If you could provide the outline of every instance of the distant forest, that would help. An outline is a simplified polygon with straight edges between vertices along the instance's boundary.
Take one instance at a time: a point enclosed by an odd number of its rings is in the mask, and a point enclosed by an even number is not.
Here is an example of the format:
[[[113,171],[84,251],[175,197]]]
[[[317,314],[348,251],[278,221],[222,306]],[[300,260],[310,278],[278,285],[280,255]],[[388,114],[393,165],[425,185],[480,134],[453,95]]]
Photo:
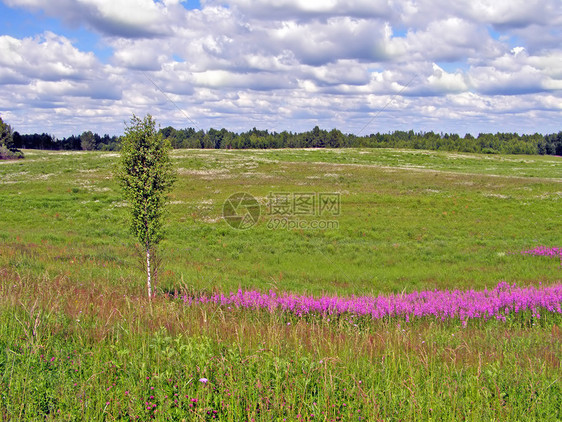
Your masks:
[[[170,126],[160,129],[160,133],[171,142],[172,148],[223,149],[327,148],[400,148],[495,154],[519,154],[562,155],[562,131],[555,134],[543,135],[539,134],[527,135],[520,135],[516,133],[482,133],[475,137],[469,134],[462,137],[456,134],[406,131],[395,131],[391,133],[379,133],[362,136],[347,134],[335,129],[329,131],[321,129],[317,126],[310,131],[299,133],[287,132],[271,132],[254,128],[246,132],[236,133],[224,129],[195,130],[194,128],[176,129]],[[88,131],[81,134],[59,139],[47,134],[20,134],[14,131],[12,142],[14,148],[56,150],[90,150],[113,151],[120,149],[120,137],[98,134]]]

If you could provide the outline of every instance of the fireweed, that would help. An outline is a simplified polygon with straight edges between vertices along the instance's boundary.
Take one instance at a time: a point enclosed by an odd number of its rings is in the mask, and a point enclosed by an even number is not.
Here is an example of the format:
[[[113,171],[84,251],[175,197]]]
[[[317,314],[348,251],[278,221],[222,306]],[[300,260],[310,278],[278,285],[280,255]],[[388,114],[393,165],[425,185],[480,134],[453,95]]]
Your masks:
[[[559,257],[562,261],[562,248],[554,247],[538,246],[533,249],[522,251],[521,254],[528,255],[538,256],[555,257]]]
[[[533,317],[540,318],[540,311],[544,310],[549,312],[562,313],[562,285],[518,287],[501,281],[494,289],[481,291],[469,290],[422,291],[405,294],[382,295],[374,297],[364,296],[341,297],[337,296],[316,297],[286,293],[278,294],[272,291],[268,293],[238,290],[236,293],[181,297],[185,304],[192,305],[210,303],[229,308],[265,309],[271,312],[286,312],[301,317],[311,314],[332,315],[336,316],[344,314],[375,319],[390,317],[404,318],[408,321],[413,318],[436,317],[443,320],[457,318],[465,324],[469,319],[496,319],[505,321],[508,315],[528,310],[532,312]]]

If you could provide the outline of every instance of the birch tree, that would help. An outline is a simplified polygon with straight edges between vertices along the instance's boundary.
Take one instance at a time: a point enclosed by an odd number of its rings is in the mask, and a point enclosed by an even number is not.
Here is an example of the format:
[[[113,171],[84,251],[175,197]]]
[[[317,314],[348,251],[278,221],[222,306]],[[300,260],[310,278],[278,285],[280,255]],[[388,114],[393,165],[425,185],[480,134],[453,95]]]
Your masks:
[[[169,156],[170,144],[156,131],[154,119],[149,115],[141,119],[134,115],[125,130],[125,135],[122,141],[121,158],[118,176],[124,195],[130,206],[130,221],[132,233],[136,236],[146,255],[147,290],[149,298],[153,296],[152,279],[153,270],[151,262],[156,247],[163,237],[162,218],[167,195],[175,180],[175,174]]]

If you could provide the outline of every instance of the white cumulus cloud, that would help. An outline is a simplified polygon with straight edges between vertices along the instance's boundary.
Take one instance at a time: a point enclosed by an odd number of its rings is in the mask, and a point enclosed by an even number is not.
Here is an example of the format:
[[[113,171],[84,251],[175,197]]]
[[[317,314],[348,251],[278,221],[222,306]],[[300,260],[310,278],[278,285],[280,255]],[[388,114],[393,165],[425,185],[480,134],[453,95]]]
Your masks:
[[[245,131],[253,126],[275,130],[307,130],[316,125],[348,131],[385,131],[399,129],[446,131],[558,131],[562,115],[562,2],[558,0],[407,0],[398,2],[389,0],[204,0],[200,9],[188,10],[181,0],[4,0],[5,6],[28,12],[32,18],[44,14],[60,23],[60,28],[45,30],[31,36],[0,34],[0,113],[11,118],[10,124],[21,130],[67,135],[89,129],[101,132],[120,133],[130,114],[152,113],[162,125],[216,127]],[[111,55],[102,59],[85,44],[65,34],[65,28],[88,30]]]

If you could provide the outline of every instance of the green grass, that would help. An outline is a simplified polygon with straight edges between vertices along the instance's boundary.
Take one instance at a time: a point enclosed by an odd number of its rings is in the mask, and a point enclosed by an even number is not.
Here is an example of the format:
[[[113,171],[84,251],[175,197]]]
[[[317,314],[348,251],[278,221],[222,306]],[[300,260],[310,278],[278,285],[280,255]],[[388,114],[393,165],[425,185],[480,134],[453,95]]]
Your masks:
[[[158,299],[146,301],[141,260],[126,226],[127,210],[112,174],[116,154],[25,151],[26,160],[0,163],[0,374],[0,410],[3,420],[208,420],[284,420],[385,420],[558,420],[562,417],[560,315],[549,315],[537,321],[523,314],[517,322],[481,321],[464,328],[458,320],[368,321],[357,327],[345,320],[309,319],[251,311],[227,310],[212,306],[190,307],[162,293],[177,290],[185,292],[231,291],[244,288],[341,295],[395,293],[429,289],[478,289],[495,286],[501,279],[523,285],[561,283],[560,261],[518,254],[537,245],[561,246],[562,158],[459,154],[421,151],[354,150],[174,151],[173,158],[180,175],[170,198],[167,219],[168,234],[159,251]],[[269,193],[293,194],[338,193],[342,202],[339,215],[301,217],[307,221],[325,218],[337,222],[338,229],[272,229],[266,205]],[[245,231],[234,230],[221,218],[223,202],[235,192],[248,192],[263,204],[259,224]]]
[[[482,288],[494,285],[500,280],[522,283],[552,282],[561,279],[557,265],[536,265],[540,259],[509,254],[541,244],[556,245],[559,240],[562,163],[558,157],[532,157],[520,162],[519,157],[445,154],[434,152],[380,150],[274,151],[183,151],[176,151],[174,157],[180,176],[169,205],[168,235],[160,251],[165,268],[159,279],[161,289],[174,289],[181,278],[196,290],[218,289],[228,291],[249,287],[267,290],[274,284],[280,289],[313,293],[374,294],[440,288]],[[26,161],[0,164],[0,219],[4,256],[14,254],[13,262],[1,262],[15,268],[31,266],[57,274],[61,268],[79,280],[88,280],[104,260],[115,283],[125,276],[135,279],[141,274],[135,271],[137,260],[127,228],[125,208],[119,189],[112,177],[115,154],[28,152]],[[234,231],[222,219],[222,204],[233,192],[248,192],[262,202],[262,214],[266,214],[267,198],[270,193],[339,193],[341,200],[341,215],[327,217],[338,224],[338,229],[314,230],[271,230],[270,215],[262,215],[258,225],[247,231]],[[429,170],[401,168],[424,159]],[[481,161],[497,173],[481,174]],[[334,162],[364,160],[360,166]],[[25,257],[31,253],[40,256],[30,264]],[[63,265],[60,261],[72,261],[73,256],[80,265]],[[512,177],[521,171],[531,177]],[[456,163],[457,173],[448,162]]]

